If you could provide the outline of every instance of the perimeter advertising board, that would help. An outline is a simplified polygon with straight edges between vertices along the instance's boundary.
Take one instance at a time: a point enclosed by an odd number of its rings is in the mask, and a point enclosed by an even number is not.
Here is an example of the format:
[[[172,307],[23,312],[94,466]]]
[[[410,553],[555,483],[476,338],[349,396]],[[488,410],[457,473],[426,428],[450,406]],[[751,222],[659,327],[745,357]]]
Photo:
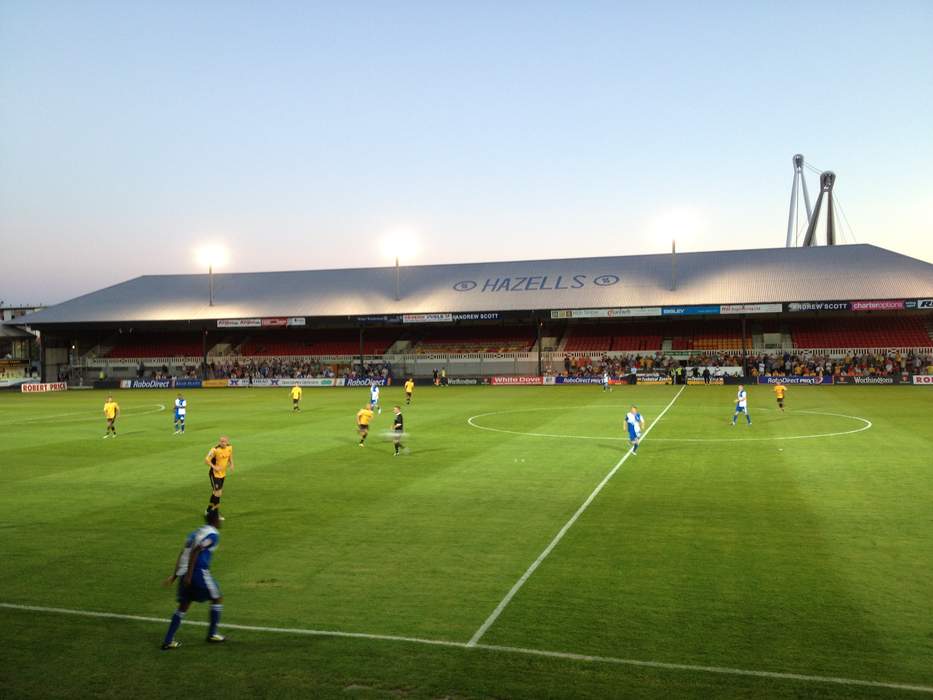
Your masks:
[[[913,375],[912,382],[914,385],[933,386],[933,375]]]
[[[636,384],[665,385],[673,384],[673,378],[667,375],[659,374],[636,374]]]
[[[900,384],[901,380],[900,376],[857,376],[839,375],[834,377],[834,384],[839,385],[889,385]]]
[[[577,384],[598,385],[602,384],[602,378],[597,376],[569,377],[559,376],[555,378],[555,384]]]
[[[374,385],[382,387],[387,385],[386,379],[380,377],[371,379],[361,378],[354,379],[346,378],[343,385],[347,387],[368,387]]]
[[[829,385],[833,384],[833,379],[831,375],[825,375],[821,377],[817,376],[759,376],[757,383],[769,385],[779,384],[792,385]]]
[[[544,384],[543,378],[540,376],[495,376],[490,379],[490,384],[495,385],[540,385]]]
[[[171,379],[151,379],[147,380],[134,379],[130,380],[122,380],[120,383],[120,389],[164,389],[171,388],[173,383]]]
[[[21,393],[43,393],[65,391],[67,390],[68,386],[66,382],[43,383],[31,382],[29,383],[21,384]]]

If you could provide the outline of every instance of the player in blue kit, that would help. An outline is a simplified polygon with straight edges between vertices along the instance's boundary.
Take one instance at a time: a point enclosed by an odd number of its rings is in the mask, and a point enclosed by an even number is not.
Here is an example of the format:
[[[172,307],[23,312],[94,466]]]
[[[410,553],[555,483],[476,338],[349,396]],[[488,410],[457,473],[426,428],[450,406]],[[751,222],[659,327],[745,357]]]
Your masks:
[[[174,420],[175,434],[183,434],[185,431],[185,423],[187,407],[187,402],[180,392],[174,402]]]
[[[608,370],[604,370],[602,377],[602,391],[611,391],[610,375]]]
[[[177,560],[173,574],[164,581],[164,585],[168,586],[178,580],[178,589],[177,593],[178,607],[172,618],[161,648],[165,650],[177,649],[182,644],[174,638],[191,603],[210,601],[210,625],[206,641],[210,643],[222,643],[226,638],[217,632],[223,606],[223,600],[219,586],[211,575],[210,568],[213,553],[218,545],[221,519],[218,509],[211,509],[205,515],[205,525],[188,535],[184,547]]]
[[[625,420],[629,436],[629,440],[632,445],[632,453],[637,454],[641,436],[645,429],[645,420],[634,404],[626,415]]]
[[[750,415],[748,410],[747,395],[744,385],[739,385],[736,404],[735,411],[732,421],[732,426],[735,427],[739,413],[744,413],[747,420],[747,423],[750,427],[751,423]]]
[[[370,389],[371,392],[370,405],[371,410],[375,411],[381,414],[381,406],[379,403],[379,397],[380,391],[379,387],[376,383],[372,383]]]

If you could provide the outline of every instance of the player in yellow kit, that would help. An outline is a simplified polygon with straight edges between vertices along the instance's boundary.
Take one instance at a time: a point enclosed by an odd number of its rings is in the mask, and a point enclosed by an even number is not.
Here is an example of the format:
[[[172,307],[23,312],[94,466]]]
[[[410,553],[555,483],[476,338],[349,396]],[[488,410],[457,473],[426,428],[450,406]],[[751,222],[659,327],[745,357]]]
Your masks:
[[[233,448],[227,436],[221,436],[217,445],[212,448],[204,458],[209,467],[209,476],[212,489],[212,493],[207,511],[218,510],[228,469],[231,473],[234,469]]]
[[[364,444],[369,431],[369,425],[374,416],[374,412],[367,406],[362,407],[356,415],[358,430],[360,436],[359,447],[364,447]]]
[[[404,389],[406,396],[406,404],[410,404],[411,402],[414,387],[414,383],[412,378],[408,378],[404,385]]]
[[[777,403],[781,411],[784,412],[784,400],[786,392],[786,387],[782,383],[778,383],[773,387],[776,397]]]
[[[290,394],[292,400],[293,406],[293,412],[300,412],[300,403],[302,396],[303,390],[297,385],[292,387]]]
[[[120,408],[117,402],[114,401],[112,396],[108,396],[104,406],[103,410],[107,423],[105,435],[102,437],[105,439],[111,436],[115,439],[117,435],[116,433],[115,422],[120,413]]]

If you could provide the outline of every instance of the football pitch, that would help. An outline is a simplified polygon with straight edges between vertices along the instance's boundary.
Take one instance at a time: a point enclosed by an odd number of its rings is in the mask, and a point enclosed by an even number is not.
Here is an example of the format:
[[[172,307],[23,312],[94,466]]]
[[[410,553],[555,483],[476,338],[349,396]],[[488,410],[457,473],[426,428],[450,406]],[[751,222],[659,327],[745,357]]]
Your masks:
[[[104,440],[103,391],[38,395],[0,394],[0,682],[3,697],[161,697],[195,692],[219,697],[506,698],[579,697],[927,697],[933,686],[933,391],[917,387],[789,387],[786,413],[778,412],[770,387],[749,387],[752,426],[731,424],[736,387],[624,386],[606,394],[598,387],[419,387],[404,412],[409,452],[394,458],[387,434],[401,388],[383,389],[383,409],[363,450],[356,445],[355,414],[368,398],[367,389],[305,389],[302,413],[293,414],[287,389],[188,390],[188,433],[172,434],[172,391],[116,391],[122,409],[117,438]],[[199,526],[210,492],[204,456],[222,433],[232,439],[236,467],[226,482],[221,509],[226,518],[212,570],[224,594],[223,645],[204,644],[207,606],[194,605],[178,636],[184,646],[168,653],[158,649],[174,605],[174,591],[162,587],[187,533]],[[629,456],[621,421],[634,402],[650,429],[637,455]]]

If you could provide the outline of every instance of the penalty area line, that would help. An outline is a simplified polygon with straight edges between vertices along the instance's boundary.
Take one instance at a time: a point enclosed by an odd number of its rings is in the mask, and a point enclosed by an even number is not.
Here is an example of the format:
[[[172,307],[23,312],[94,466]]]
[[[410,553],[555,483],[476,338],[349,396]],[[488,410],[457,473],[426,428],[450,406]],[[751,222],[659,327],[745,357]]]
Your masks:
[[[696,672],[730,676],[739,676],[801,682],[890,689],[933,694],[933,686],[883,681],[875,681],[787,672],[769,671],[621,658],[477,643],[473,645],[461,642],[394,635],[375,634],[313,629],[246,625],[222,623],[223,628],[245,631],[334,638],[345,638],[406,643],[470,650],[475,649],[499,653],[541,657],[569,661],[687,672]],[[150,623],[167,624],[169,619],[147,616],[7,603],[0,602],[0,609]],[[207,627],[208,623],[199,621],[185,620],[184,626]]]
[[[601,491],[614,475],[626,462],[633,452],[630,448],[607,474],[541,553],[506,594],[489,616],[476,631],[466,645],[470,647],[476,646],[480,640],[495,622],[517,593],[536,570],[595,499]],[[684,385],[651,423],[641,437],[642,441],[673,405],[684,391],[687,385]]]

